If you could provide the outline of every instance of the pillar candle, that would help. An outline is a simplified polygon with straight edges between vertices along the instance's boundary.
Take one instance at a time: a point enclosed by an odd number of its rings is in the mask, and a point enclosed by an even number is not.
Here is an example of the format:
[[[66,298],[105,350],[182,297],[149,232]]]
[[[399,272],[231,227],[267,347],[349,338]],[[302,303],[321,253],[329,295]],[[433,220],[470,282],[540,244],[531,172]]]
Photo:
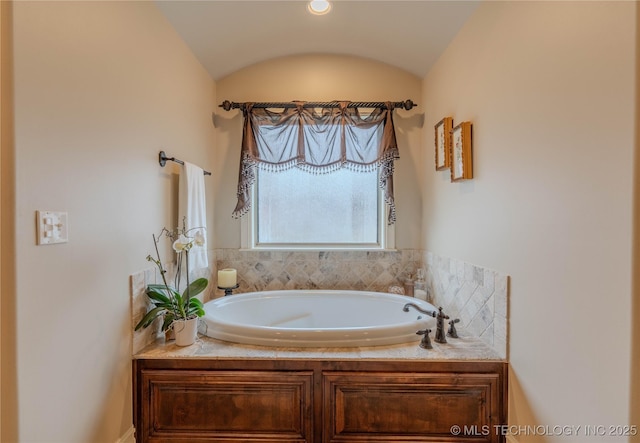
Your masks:
[[[218,271],[218,286],[224,288],[230,288],[236,286],[237,282],[237,273],[236,269],[226,268],[228,269],[223,269]]]

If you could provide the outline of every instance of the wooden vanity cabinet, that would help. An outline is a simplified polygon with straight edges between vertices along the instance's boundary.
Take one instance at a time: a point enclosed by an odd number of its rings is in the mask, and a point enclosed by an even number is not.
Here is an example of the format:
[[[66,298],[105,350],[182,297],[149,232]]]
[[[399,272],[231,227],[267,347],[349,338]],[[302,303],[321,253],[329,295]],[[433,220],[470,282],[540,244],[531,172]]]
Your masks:
[[[503,442],[504,438],[496,432],[497,426],[506,424],[507,390],[507,363],[495,361],[383,361],[343,360],[337,361],[301,360],[138,359],[133,361],[134,389],[134,422],[137,443],[173,442],[346,443],[369,442],[452,442],[494,443]],[[454,425],[460,426],[460,434],[451,433]]]

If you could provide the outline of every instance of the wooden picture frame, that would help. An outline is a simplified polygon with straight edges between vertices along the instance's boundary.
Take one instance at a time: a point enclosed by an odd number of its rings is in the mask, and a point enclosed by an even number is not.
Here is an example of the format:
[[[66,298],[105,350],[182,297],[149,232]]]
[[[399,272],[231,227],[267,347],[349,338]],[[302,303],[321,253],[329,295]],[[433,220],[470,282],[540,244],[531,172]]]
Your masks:
[[[451,138],[451,134],[453,123],[453,119],[450,117],[445,117],[436,124],[434,128],[435,130],[435,162],[436,170],[450,169]]]
[[[470,122],[462,122],[451,130],[451,182],[473,178],[472,159],[472,126]]]

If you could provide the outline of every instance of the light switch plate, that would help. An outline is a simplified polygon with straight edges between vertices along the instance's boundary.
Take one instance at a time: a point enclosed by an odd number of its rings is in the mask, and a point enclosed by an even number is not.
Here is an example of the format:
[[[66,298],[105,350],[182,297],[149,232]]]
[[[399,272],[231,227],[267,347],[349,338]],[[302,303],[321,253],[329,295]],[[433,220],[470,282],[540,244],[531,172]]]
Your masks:
[[[36,212],[37,238],[37,244],[40,245],[63,243],[68,242],[68,212],[44,211],[40,210]]]

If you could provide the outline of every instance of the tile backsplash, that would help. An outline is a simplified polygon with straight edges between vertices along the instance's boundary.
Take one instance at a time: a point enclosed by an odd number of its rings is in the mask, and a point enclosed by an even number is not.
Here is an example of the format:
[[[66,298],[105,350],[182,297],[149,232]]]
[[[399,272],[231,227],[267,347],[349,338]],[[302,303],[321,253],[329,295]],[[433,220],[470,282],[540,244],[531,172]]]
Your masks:
[[[131,312],[132,348],[132,354],[138,353],[146,346],[154,341],[160,333],[161,324],[158,318],[148,327],[135,331],[135,326],[144,316],[148,312],[152,305],[145,292],[147,285],[156,283],[156,268],[149,268],[130,275],[130,308]]]
[[[422,262],[422,251],[414,250],[388,251],[318,251],[313,252],[257,251],[239,251],[235,249],[217,249],[214,254],[217,269],[232,268],[237,269],[240,288],[233,293],[288,289],[334,289],[380,291],[387,292],[389,285],[398,285],[409,274],[415,274],[416,268]]]
[[[430,252],[424,252],[424,263],[427,273],[427,285],[431,303],[437,306],[442,306],[445,313],[451,317],[460,319],[459,326],[473,335],[478,337],[493,348],[503,358],[507,358],[508,346],[508,289],[509,277],[505,274],[455,259],[439,256]]]
[[[507,358],[508,338],[507,312],[508,290],[508,276],[499,272],[451,258],[439,256],[428,251],[410,249],[390,251],[243,251],[236,249],[217,249],[209,252],[212,266],[210,285],[204,300],[221,296],[223,292],[217,289],[216,270],[226,268],[236,268],[238,277],[239,287],[234,293],[288,289],[336,289],[387,292],[391,285],[401,286],[407,276],[421,268],[425,270],[427,289],[430,302],[436,306],[442,306],[446,314],[452,318],[459,318],[461,322],[457,326],[460,330],[479,337],[494,349],[503,358]],[[144,292],[147,284],[156,282],[158,276],[153,268],[131,275],[131,293],[132,329],[148,309],[149,303]],[[132,350],[135,354],[158,337],[159,324],[133,334]]]

